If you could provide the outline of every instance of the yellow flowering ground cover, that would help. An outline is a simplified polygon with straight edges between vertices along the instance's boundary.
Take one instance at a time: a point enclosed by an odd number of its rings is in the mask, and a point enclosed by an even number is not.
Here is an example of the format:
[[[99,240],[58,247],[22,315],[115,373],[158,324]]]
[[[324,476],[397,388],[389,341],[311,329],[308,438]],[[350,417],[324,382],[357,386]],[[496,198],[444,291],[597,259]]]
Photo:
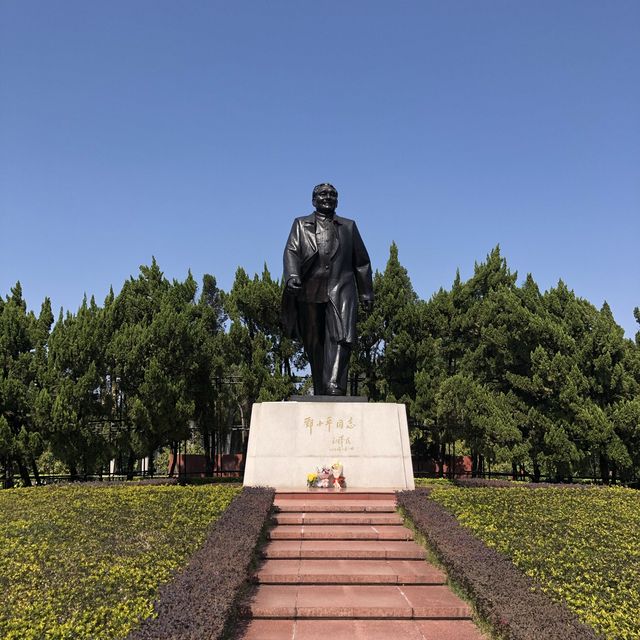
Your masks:
[[[517,567],[535,579],[552,599],[565,602],[581,619],[608,640],[628,640],[640,638],[640,491],[622,488],[549,488],[531,489],[524,487],[502,488],[465,488],[435,486],[430,496],[454,513],[462,525],[469,528],[488,545],[509,556]]]
[[[414,481],[416,487],[423,487],[446,486],[453,486],[453,483],[449,479],[443,478],[415,478]]]
[[[7,640],[108,640],[126,637],[135,622],[150,616],[159,585],[169,579],[173,570],[185,564],[190,554],[203,542],[209,525],[217,519],[241,488],[227,485],[180,486],[142,486],[120,485],[105,487],[72,485],[0,491],[0,638]]]

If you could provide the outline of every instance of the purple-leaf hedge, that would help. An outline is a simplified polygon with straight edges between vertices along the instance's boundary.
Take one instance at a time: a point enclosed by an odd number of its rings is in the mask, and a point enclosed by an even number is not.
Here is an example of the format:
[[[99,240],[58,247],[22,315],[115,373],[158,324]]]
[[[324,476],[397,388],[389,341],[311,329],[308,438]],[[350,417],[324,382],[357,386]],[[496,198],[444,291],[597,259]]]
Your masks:
[[[275,493],[273,489],[245,487],[215,523],[203,546],[193,555],[185,568],[171,581],[162,587],[155,605],[157,617],[145,620],[140,627],[129,635],[127,640],[216,640],[223,637],[227,625],[233,620],[237,599],[249,577],[254,554],[264,528],[267,524]]]
[[[452,581],[460,587],[474,604],[479,614],[490,624],[500,637],[510,640],[596,640],[599,636],[590,628],[580,622],[573,612],[563,605],[555,603],[541,591],[532,589],[536,586],[533,580],[518,570],[506,556],[490,548],[459,524],[455,517],[441,505],[429,499],[430,489],[417,489],[413,491],[397,492],[398,505],[412,521],[442,563]]]

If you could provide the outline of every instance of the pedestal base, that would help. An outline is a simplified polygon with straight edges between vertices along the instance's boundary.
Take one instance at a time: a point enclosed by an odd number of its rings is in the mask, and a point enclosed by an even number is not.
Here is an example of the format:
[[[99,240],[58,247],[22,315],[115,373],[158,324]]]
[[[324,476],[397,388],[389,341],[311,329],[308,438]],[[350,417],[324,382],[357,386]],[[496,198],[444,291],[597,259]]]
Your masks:
[[[339,461],[343,465],[347,486],[351,488],[414,489],[414,483],[406,411],[403,404],[351,402],[274,402],[256,403],[253,407],[244,479],[245,486],[270,486],[276,488],[306,489],[307,475],[315,471],[317,467]]]

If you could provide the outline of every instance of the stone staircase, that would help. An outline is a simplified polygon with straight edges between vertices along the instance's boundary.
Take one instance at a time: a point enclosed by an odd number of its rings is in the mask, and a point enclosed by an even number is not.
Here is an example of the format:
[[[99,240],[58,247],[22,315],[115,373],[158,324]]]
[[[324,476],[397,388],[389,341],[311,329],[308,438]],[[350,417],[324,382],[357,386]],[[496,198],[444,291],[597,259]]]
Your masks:
[[[264,559],[255,576],[256,585],[241,607],[241,613],[245,620],[236,636],[245,640],[383,640],[480,640],[484,637],[470,620],[470,608],[447,587],[444,573],[425,560],[425,550],[414,542],[412,531],[403,526],[402,518],[395,511],[395,497],[392,492],[326,491],[319,490],[311,492],[278,492],[274,503],[277,508],[276,525],[270,532],[270,540],[263,550]]]

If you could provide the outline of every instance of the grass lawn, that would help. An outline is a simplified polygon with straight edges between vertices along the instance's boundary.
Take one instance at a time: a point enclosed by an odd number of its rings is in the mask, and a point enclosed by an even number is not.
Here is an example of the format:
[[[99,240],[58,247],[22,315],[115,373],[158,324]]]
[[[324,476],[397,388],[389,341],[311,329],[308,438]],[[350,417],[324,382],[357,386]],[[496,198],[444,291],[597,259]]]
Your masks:
[[[552,599],[565,602],[581,619],[608,640],[640,639],[640,491],[621,488],[551,488],[530,489],[525,487],[501,488],[464,488],[442,485],[433,487],[431,497],[453,512],[461,523],[470,529],[489,546],[507,555],[524,572],[535,579]]]
[[[229,485],[181,486],[142,486],[120,485],[98,487],[64,486],[0,491],[0,608],[0,637],[5,640],[66,639],[108,640],[126,637],[135,621],[149,617],[159,585],[169,579],[173,570],[185,564],[190,554],[203,542],[209,525],[216,520],[241,488]]]

